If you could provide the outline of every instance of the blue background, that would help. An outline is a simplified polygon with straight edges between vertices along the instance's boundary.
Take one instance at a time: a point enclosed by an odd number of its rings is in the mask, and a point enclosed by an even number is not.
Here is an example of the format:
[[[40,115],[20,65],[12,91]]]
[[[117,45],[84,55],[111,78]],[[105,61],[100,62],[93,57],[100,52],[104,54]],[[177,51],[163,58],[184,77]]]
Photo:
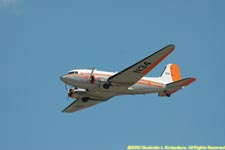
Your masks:
[[[5,150],[18,149],[30,150],[49,149],[59,150],[64,149],[77,149],[110,150],[127,149],[127,145],[225,145],[225,87],[225,66],[224,62],[225,54],[224,46],[225,40],[225,1],[219,0],[215,1],[211,0],[192,0],[186,1],[182,0],[122,1],[77,1],[69,0],[65,1],[41,0],[37,1],[31,0],[0,0],[0,56],[1,80],[0,89],[1,93],[0,106],[0,148]],[[183,77],[197,77],[196,82],[168,98],[161,98],[156,94],[115,97],[108,101],[85,110],[70,114],[61,113],[61,110],[71,103],[73,99],[67,100],[63,83],[59,80],[59,76],[74,68],[89,68],[94,67],[99,70],[112,71],[119,71],[171,43],[176,45],[175,51],[156,67],[148,76],[159,76],[163,70],[165,65],[169,63],[179,63]]]

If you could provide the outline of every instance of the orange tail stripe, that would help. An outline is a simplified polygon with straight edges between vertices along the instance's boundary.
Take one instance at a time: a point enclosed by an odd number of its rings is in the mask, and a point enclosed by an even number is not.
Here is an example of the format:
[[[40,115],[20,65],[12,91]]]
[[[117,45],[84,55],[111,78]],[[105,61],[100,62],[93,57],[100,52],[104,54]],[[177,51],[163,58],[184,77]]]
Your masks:
[[[175,64],[171,64],[170,69],[171,71],[171,75],[174,82],[182,79],[180,72],[179,66]]]

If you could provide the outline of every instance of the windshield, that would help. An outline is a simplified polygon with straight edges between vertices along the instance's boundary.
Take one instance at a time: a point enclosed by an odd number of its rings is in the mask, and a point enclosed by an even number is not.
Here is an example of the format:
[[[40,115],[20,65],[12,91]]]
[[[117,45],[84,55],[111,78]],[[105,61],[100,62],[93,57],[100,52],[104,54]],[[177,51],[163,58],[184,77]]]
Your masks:
[[[69,74],[78,74],[78,71],[71,71],[69,72],[67,73]]]

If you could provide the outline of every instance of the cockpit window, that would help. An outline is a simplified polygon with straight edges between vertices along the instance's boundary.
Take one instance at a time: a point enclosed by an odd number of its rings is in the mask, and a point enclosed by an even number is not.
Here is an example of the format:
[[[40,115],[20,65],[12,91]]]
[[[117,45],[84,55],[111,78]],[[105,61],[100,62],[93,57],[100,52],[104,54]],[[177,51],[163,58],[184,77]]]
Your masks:
[[[74,74],[74,72],[68,72],[68,74]]]
[[[78,74],[78,71],[71,71],[69,72],[67,73],[69,74]]]

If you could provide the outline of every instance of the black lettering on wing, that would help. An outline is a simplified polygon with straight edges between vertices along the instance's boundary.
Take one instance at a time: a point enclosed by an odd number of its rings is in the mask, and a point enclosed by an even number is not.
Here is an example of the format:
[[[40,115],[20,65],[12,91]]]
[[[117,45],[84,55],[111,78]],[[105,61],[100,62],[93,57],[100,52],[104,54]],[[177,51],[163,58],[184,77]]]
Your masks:
[[[144,63],[138,66],[137,67],[133,72],[137,73],[141,73],[143,71],[150,65],[151,65],[151,62],[145,62],[147,61],[143,62]]]
[[[138,68],[139,69],[137,69],[132,72],[139,73],[142,71],[142,70]]]
[[[144,62],[145,66],[148,66],[152,64],[149,62]]]
[[[147,68],[147,67],[148,66],[141,65],[137,67],[141,70],[143,70]]]

